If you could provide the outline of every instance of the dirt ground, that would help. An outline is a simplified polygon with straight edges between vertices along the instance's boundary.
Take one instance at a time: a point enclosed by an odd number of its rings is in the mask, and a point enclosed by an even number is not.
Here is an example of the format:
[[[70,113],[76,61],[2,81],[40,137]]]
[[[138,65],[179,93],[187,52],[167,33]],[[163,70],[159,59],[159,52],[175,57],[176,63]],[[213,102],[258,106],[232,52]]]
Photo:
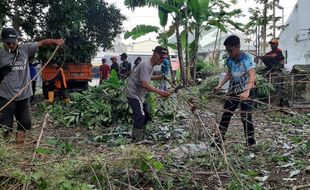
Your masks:
[[[245,145],[242,123],[238,114],[234,116],[230,125],[226,138],[224,155],[214,148],[209,147],[212,140],[208,137],[208,132],[202,127],[198,125],[199,121],[193,115],[189,114],[185,120],[183,126],[189,133],[189,137],[181,143],[176,143],[180,139],[170,138],[160,141],[155,141],[151,139],[145,143],[133,146],[142,146],[154,153],[155,157],[165,157],[171,150],[177,148],[180,144],[191,143],[195,144],[204,143],[207,148],[200,153],[182,158],[174,158],[175,166],[168,165],[170,173],[176,166],[179,172],[189,172],[189,186],[180,185],[169,189],[310,189],[310,157],[307,142],[309,142],[310,132],[309,120],[298,119],[298,117],[283,113],[265,110],[266,111],[257,111],[254,115],[255,135],[257,143],[254,147],[248,148]],[[130,140],[127,136],[123,136],[123,141],[119,145],[93,140],[101,135],[113,132],[113,130],[101,129],[91,130],[84,128],[68,128],[55,126],[52,118],[48,118],[48,124],[44,130],[40,143],[40,147],[55,149],[56,144],[51,145],[51,141],[64,142],[69,142],[70,146],[61,150],[72,149],[77,151],[76,158],[83,158],[92,157],[96,155],[108,155],[118,156],[115,152],[115,147],[131,146]],[[31,171],[32,167],[32,158],[37,140],[42,128],[43,113],[38,115],[35,102],[32,110],[34,117],[33,128],[27,139],[27,144],[23,146],[17,146],[11,143],[9,148],[19,152],[23,152],[24,160],[29,160],[18,164],[24,171]],[[212,135],[216,127],[216,123],[212,123],[209,116],[213,117],[214,121],[218,121],[221,115],[221,103],[213,102],[208,105],[217,109],[211,113],[207,113],[204,111],[198,111]],[[38,154],[37,158],[43,163],[61,162],[68,159],[68,155],[56,156],[52,154]],[[146,183],[144,186],[138,185],[132,189],[151,189],[152,185]],[[165,179],[159,179],[161,182]]]

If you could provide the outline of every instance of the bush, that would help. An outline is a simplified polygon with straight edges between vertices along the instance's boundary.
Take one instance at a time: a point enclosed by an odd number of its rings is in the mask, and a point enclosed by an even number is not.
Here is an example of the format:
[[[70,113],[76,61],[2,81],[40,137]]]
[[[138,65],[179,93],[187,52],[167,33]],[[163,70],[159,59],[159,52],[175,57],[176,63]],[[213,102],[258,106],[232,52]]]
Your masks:
[[[211,76],[218,74],[224,71],[225,69],[219,67],[219,65],[209,62],[203,61],[202,61],[201,60],[199,61],[198,62],[196,66],[196,72],[201,75],[199,76],[204,79]]]
[[[102,82],[99,86],[91,88],[83,93],[73,93],[72,97],[73,102],[69,105],[65,106],[57,104],[52,107],[48,107],[49,111],[58,125],[65,126],[85,126],[89,128],[93,128],[101,126],[109,126],[114,124],[123,123],[128,123],[131,121],[130,110],[126,97],[124,93],[125,86],[124,82],[118,80],[117,73],[114,71],[112,71],[110,79]]]

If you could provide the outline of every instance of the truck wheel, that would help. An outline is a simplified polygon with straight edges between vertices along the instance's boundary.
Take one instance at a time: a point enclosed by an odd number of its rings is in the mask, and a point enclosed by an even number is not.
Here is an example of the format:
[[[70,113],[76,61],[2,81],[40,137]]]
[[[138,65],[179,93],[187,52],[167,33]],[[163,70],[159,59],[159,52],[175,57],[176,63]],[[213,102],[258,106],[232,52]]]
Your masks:
[[[88,90],[89,85],[88,82],[89,81],[86,81],[84,86],[84,90]]]

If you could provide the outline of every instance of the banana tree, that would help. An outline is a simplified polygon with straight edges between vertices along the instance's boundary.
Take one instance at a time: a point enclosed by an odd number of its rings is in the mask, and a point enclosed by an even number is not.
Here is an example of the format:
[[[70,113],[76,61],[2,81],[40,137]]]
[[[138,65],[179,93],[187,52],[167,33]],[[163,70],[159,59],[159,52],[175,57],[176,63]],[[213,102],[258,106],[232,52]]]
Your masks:
[[[193,77],[195,77],[195,71],[197,56],[199,39],[202,31],[206,30],[211,25],[216,26],[226,33],[225,24],[227,23],[234,26],[236,28],[241,29],[242,24],[233,22],[230,18],[241,13],[240,9],[236,9],[231,11],[225,11],[225,8],[229,8],[230,4],[222,0],[168,0],[164,1],[158,0],[145,0],[143,4],[146,4],[159,7],[159,15],[160,21],[162,25],[166,25],[166,22],[168,15],[171,15],[174,21],[170,27],[169,34],[175,33],[177,41],[177,47],[182,79],[183,83],[187,84],[191,77],[190,66],[189,61],[186,61],[186,69],[184,68],[183,63],[183,48],[185,48],[186,60],[190,59],[187,51],[190,50],[191,62],[194,68]],[[195,40],[189,45],[189,48],[185,47],[188,41],[187,36],[188,32],[194,31]],[[181,33],[180,26],[185,26],[186,23],[190,23],[189,27],[184,29]],[[136,5],[133,0],[133,4],[125,4],[127,7],[132,8]],[[185,6],[186,9],[180,9]]]
[[[202,25],[204,21],[208,20],[209,14],[209,0],[194,0],[189,2],[189,7],[191,11],[192,15],[195,20],[192,25],[193,25],[194,31],[194,41],[192,42],[191,49],[191,62],[193,66],[193,78],[195,81],[196,71],[196,63],[198,50],[198,46],[199,40],[202,30]],[[191,73],[190,72],[190,65],[188,62],[187,69],[187,78],[189,78]]]
[[[237,29],[242,31],[242,24],[234,21],[231,19],[238,16],[242,13],[240,9],[235,9],[227,11],[225,9],[231,9],[231,4],[226,2],[222,0],[193,0],[189,2],[189,6],[192,18],[193,18],[191,24],[190,28],[194,31],[194,41],[190,45],[191,65],[193,68],[192,78],[195,80],[196,73],[196,66],[199,40],[202,32],[209,30],[213,26],[217,27],[220,31],[227,32],[226,27],[228,24]]]
[[[159,27],[150,25],[138,25],[130,31],[126,32],[124,36],[125,39],[131,38],[135,40],[136,39],[140,37],[153,32],[158,33],[158,34],[157,38],[160,45],[167,48],[168,50],[168,47],[172,49],[176,49],[176,45],[168,42],[169,37],[170,37],[175,33],[169,33],[169,29],[168,31],[163,30],[162,32]],[[170,65],[170,69],[171,75],[174,79],[175,78],[174,73],[173,74],[171,63]],[[170,57],[168,57],[170,64],[171,62]],[[169,55],[169,50],[168,53]]]
[[[183,58],[181,42],[180,28],[182,16],[179,11],[180,7],[184,4],[184,0],[169,0],[165,1],[157,0],[142,0],[138,2],[139,1],[131,0],[125,0],[124,2],[125,6],[134,10],[134,8],[144,6],[142,5],[147,5],[151,6],[158,7],[159,13],[160,24],[164,27],[165,27],[167,23],[168,15],[171,15],[174,21],[175,22],[171,25],[170,30],[172,27],[175,31],[177,40],[177,48],[180,67],[181,73],[181,78],[184,84],[185,84],[186,79],[185,78],[185,72],[183,64]],[[131,31],[132,32],[126,33],[125,37],[131,37],[134,31],[135,30],[140,32],[144,32],[140,30],[138,30],[139,26],[138,26]],[[162,32],[163,35],[159,35],[159,38],[163,41],[167,41],[168,43],[168,38],[167,40],[163,39],[160,38],[164,37],[171,37],[168,35],[172,33],[167,32],[167,35],[164,35],[165,32]],[[144,33],[146,34],[151,32],[156,32],[156,30],[154,30],[153,26],[147,26],[150,30]],[[169,47],[175,47],[174,45],[170,44],[165,44]],[[152,30],[153,27],[153,31]]]

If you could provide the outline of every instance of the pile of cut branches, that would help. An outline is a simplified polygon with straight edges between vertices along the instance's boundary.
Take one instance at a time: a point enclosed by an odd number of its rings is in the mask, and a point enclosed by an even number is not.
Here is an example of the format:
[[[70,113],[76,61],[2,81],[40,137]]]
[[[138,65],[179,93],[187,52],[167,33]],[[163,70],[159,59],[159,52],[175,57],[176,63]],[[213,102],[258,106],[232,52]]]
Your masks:
[[[129,123],[131,119],[130,112],[126,97],[124,92],[125,86],[124,82],[118,80],[117,73],[112,71],[110,79],[102,82],[99,86],[91,88],[88,90],[81,93],[72,93],[72,103],[67,106],[63,106],[62,104],[56,104],[52,106],[47,107],[48,112],[50,113],[59,126],[82,126],[90,128],[100,127],[104,126],[106,127],[110,126],[114,124],[123,123]]]

